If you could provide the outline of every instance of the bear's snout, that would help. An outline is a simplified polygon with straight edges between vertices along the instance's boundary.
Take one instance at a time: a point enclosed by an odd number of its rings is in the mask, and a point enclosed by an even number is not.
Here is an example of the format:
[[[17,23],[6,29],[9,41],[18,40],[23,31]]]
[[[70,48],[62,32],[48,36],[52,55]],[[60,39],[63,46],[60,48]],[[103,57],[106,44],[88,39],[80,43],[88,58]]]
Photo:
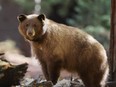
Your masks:
[[[35,30],[32,28],[27,29],[27,33],[26,31],[28,37],[34,37],[35,35]]]

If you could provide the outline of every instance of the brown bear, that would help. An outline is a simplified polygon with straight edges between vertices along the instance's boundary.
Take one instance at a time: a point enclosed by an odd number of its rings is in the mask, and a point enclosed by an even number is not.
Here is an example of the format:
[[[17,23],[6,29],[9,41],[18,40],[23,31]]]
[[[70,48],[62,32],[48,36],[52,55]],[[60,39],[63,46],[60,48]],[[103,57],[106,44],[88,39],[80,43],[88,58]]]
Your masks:
[[[84,83],[86,87],[105,87],[105,85],[109,71],[107,58],[105,49],[104,48],[101,44],[90,35],[81,30],[77,28],[54,22],[54,21],[51,20],[46,18],[44,14],[36,15],[38,14],[32,14],[30,15],[20,15],[18,16],[19,26],[19,31],[24,38],[30,42],[28,43],[30,43],[33,56],[37,56],[35,57],[39,60],[42,67],[43,72],[46,79],[47,80],[49,80],[53,82],[53,84],[56,84],[61,70],[64,69],[70,72],[75,73],[75,72],[78,73],[78,74]]]

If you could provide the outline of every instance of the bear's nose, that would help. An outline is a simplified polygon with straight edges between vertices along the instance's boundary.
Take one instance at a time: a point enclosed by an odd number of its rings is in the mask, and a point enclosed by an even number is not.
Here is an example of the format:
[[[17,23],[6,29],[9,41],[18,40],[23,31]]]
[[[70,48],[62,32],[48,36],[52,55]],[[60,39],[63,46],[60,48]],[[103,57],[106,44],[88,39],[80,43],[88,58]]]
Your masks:
[[[28,32],[27,35],[29,36],[33,36],[33,33],[32,32]]]
[[[35,31],[33,29],[29,30],[31,29],[27,30],[27,34],[29,37],[33,37],[35,35]]]

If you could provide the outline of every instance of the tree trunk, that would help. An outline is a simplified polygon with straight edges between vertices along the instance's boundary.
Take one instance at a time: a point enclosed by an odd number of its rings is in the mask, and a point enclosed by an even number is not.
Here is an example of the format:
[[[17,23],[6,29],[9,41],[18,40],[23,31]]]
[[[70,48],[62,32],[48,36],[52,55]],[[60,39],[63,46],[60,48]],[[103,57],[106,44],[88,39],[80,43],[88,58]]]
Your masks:
[[[40,14],[41,7],[40,2],[41,4],[41,0],[34,0],[35,2],[35,4],[34,13],[39,14]]]
[[[110,70],[111,79],[112,81],[116,80],[116,0],[111,0],[111,9],[112,7],[111,12],[111,25],[110,38],[110,61],[109,59],[110,63],[110,68],[111,72]]]

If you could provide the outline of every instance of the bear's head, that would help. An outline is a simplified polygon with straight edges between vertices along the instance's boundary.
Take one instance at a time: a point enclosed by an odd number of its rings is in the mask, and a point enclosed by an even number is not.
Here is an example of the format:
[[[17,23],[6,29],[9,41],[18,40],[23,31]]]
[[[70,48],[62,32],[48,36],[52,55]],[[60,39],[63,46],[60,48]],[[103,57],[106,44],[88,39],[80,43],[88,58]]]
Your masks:
[[[38,14],[34,14],[30,15],[19,15],[17,18],[19,22],[19,28],[18,26],[19,31],[24,38],[31,41],[35,41],[39,39],[46,33],[46,29],[44,29],[44,24],[45,18],[46,18],[44,14],[36,15]]]

